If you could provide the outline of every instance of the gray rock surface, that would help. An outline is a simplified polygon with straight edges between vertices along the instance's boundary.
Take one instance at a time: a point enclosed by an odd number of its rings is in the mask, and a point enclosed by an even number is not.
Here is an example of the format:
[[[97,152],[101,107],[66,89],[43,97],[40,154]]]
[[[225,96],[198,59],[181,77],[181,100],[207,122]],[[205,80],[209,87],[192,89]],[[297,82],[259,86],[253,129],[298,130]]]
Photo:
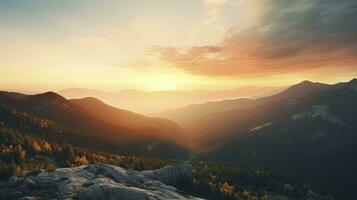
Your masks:
[[[74,168],[60,168],[52,170],[39,170],[33,171],[22,176],[9,178],[9,181],[1,183],[0,188],[0,199],[64,199],[68,200],[72,199],[85,200],[83,199],[94,200],[101,199],[114,200],[118,199],[129,200],[178,199],[200,199],[190,196],[181,194],[175,187],[168,185],[175,181],[179,176],[192,174],[192,167],[190,164],[170,165],[160,169],[141,171],[128,170],[115,166],[99,163],[86,166],[81,166]]]

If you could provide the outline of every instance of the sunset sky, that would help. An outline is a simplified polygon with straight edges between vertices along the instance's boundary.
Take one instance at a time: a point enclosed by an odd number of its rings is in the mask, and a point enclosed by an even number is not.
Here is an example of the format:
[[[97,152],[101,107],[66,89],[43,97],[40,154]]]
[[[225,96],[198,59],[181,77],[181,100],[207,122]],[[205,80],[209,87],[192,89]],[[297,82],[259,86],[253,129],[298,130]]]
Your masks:
[[[162,90],[222,90],[250,85],[261,86],[286,86],[306,79],[329,83],[349,80],[357,76],[357,0],[140,0],[0,0],[0,89],[33,91],[56,90],[75,87],[89,88],[107,91],[115,91],[123,89]]]

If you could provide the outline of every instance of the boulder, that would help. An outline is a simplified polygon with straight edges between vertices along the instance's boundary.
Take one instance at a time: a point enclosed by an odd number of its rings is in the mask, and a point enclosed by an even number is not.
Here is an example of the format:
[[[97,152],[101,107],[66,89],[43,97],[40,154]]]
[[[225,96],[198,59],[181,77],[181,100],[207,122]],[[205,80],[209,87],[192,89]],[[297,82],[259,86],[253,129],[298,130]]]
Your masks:
[[[130,200],[179,199],[183,200],[188,199],[200,199],[198,198],[182,194],[174,187],[169,185],[175,182],[175,180],[181,176],[189,176],[192,172],[192,166],[187,163],[179,165],[170,165],[160,169],[154,170],[137,171],[133,170],[127,170],[120,167],[101,163],[81,166],[74,168],[60,168],[52,170],[38,170],[25,174],[21,177],[11,177],[7,183],[3,184],[3,188],[0,191],[0,197],[6,199],[80,199],[94,199],[106,199],[110,200],[121,199]]]

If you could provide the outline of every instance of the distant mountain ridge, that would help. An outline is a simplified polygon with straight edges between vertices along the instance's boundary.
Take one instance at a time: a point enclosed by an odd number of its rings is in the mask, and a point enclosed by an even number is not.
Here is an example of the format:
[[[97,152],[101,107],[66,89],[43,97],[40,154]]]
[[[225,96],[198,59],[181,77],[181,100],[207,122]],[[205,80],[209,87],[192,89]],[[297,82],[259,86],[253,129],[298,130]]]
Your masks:
[[[79,88],[66,89],[58,92],[58,93],[67,98],[71,99],[75,98],[94,97],[103,101],[108,104],[113,106],[127,109],[132,111],[146,114],[153,113],[163,110],[172,108],[176,108],[195,103],[201,103],[210,100],[218,100],[230,98],[245,97],[254,97],[274,93],[282,88],[274,87],[260,87],[248,86],[235,89],[214,91],[203,90],[183,91],[185,90],[171,91],[151,91],[153,92],[136,90],[124,90],[116,92],[105,92],[94,90]]]

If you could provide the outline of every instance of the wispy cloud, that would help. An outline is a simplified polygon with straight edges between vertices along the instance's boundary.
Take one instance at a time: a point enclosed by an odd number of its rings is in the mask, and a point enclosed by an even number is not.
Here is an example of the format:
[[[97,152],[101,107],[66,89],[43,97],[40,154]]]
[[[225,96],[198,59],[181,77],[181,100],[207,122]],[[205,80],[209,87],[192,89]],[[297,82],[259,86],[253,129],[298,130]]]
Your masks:
[[[227,27],[224,26],[221,22],[223,14],[222,15],[223,10],[223,6],[233,2],[232,0],[202,0],[202,5],[206,8],[207,12],[206,13],[206,18],[200,23],[195,27],[199,29],[203,27],[209,27],[217,30],[223,32]]]

